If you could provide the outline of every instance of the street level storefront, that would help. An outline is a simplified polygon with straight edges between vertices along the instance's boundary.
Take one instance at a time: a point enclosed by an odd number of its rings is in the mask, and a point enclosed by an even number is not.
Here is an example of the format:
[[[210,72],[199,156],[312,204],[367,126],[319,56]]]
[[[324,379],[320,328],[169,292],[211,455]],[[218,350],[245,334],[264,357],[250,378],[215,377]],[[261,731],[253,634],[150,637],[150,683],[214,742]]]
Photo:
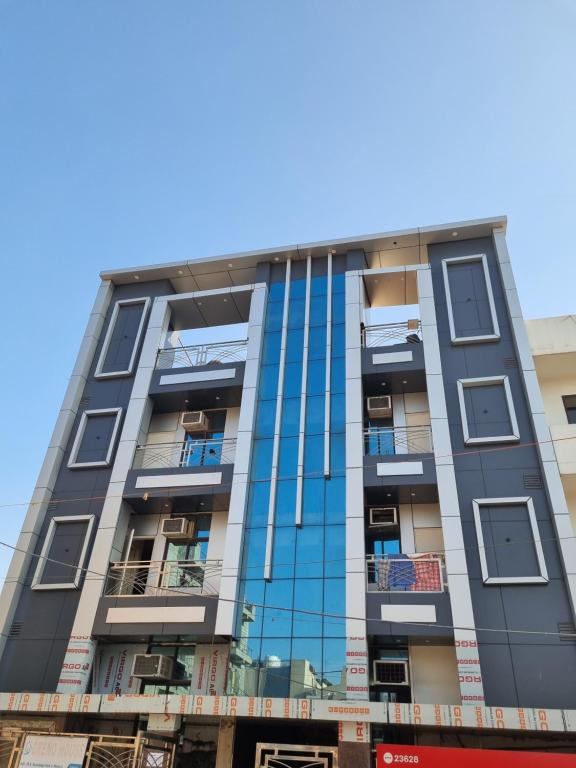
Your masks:
[[[576,768],[576,754],[538,752],[473,749],[464,750],[452,748],[405,746],[390,744],[379,744],[377,748],[377,768],[386,768],[397,766],[418,766],[418,768],[461,768],[464,759],[467,768],[536,768]]]

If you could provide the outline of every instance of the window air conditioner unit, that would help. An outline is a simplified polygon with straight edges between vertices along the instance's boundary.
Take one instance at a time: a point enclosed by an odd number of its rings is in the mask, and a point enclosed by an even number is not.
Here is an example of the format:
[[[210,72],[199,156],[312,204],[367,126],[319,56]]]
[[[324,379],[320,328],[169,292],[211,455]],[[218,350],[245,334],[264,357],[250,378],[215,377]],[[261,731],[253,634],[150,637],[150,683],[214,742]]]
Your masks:
[[[132,676],[139,678],[151,680],[171,680],[173,675],[174,659],[161,654],[135,654],[134,657],[132,671]]]
[[[184,428],[186,432],[202,432],[208,430],[208,419],[204,411],[193,411],[191,412],[183,412],[181,418],[181,424]]]
[[[382,396],[367,397],[367,407],[368,415],[372,418],[388,418],[392,417],[392,400],[390,395],[386,395]]]
[[[185,518],[173,517],[175,518],[167,518],[161,521],[161,532],[166,538],[173,539],[189,538],[189,520]]]
[[[410,683],[408,662],[406,661],[387,659],[389,660],[377,660],[373,662],[373,674],[374,684],[379,685],[387,685],[408,686]]]
[[[371,507],[369,510],[369,523],[371,527],[398,526],[398,511],[397,507]]]

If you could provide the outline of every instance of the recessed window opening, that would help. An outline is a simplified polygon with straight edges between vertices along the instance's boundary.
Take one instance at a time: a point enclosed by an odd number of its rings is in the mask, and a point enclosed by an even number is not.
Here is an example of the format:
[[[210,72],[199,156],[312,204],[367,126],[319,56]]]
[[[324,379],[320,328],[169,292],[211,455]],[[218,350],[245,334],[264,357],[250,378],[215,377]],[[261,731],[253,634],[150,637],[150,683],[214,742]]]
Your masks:
[[[576,395],[567,395],[562,398],[563,402],[568,423],[571,424],[576,424]]]
[[[74,589],[79,586],[83,573],[83,569],[87,556],[90,536],[94,522],[94,515],[53,517],[50,523],[32,582],[32,589],[41,590]]]

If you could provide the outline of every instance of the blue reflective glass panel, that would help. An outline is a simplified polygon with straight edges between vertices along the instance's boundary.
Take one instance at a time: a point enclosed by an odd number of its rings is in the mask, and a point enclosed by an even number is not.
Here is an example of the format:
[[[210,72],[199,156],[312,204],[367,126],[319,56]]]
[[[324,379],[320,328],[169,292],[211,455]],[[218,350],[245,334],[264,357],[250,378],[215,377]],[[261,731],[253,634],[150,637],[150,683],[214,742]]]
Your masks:
[[[297,329],[289,330],[287,334],[287,339],[286,362],[300,362],[302,358],[304,339],[304,332],[303,328]]]
[[[282,327],[283,313],[283,302],[268,302],[266,313],[266,324],[265,326],[267,331],[280,331]]]
[[[272,575],[272,580],[283,579],[290,579],[294,577],[294,563],[295,551],[296,529],[294,525],[290,527],[279,527],[275,528],[273,542],[273,558],[272,562],[273,566]]]
[[[322,359],[326,357],[326,326],[314,326],[309,329],[309,345],[308,356],[309,360]]]
[[[302,366],[301,362],[292,362],[290,363],[286,363],[284,373],[284,397],[298,397],[301,393],[302,371]]]
[[[331,394],[345,394],[345,358],[343,357],[332,358],[331,365]]]
[[[302,638],[294,637],[292,644],[292,659],[290,696],[296,698],[320,698],[322,694],[323,683],[322,676],[322,641],[318,639]]]
[[[273,436],[274,432],[276,405],[276,400],[267,400],[260,402],[258,408],[255,429],[255,436],[256,438]]]
[[[322,476],[324,469],[324,435],[316,435],[314,436],[306,437],[304,452],[304,472],[306,476]]]
[[[271,474],[271,470],[273,443],[273,439],[258,439],[253,442],[253,450],[251,472],[251,478],[254,480],[268,480]]]
[[[333,474],[345,471],[345,452],[346,448],[345,433],[336,433],[330,436],[330,469]]]
[[[319,395],[324,393],[326,389],[326,377],[325,360],[310,360],[308,364],[307,387],[307,395]]]
[[[333,294],[343,294],[345,291],[345,274],[343,273],[341,274],[333,275],[332,282],[332,290]]]
[[[306,293],[306,278],[297,278],[291,280],[290,287],[290,299],[297,298],[304,298]]]
[[[345,321],[345,306],[344,299],[342,295],[337,294],[332,296],[332,324],[343,324]]]
[[[330,428],[333,433],[341,432],[345,432],[345,395],[332,393],[330,401]]]
[[[326,577],[341,577],[345,575],[345,560],[346,554],[345,525],[331,525],[326,527],[325,532],[325,566],[324,573]],[[356,563],[356,565],[361,565],[361,563]]]
[[[341,524],[345,523],[345,504],[346,486],[344,477],[332,478],[326,481],[325,486],[325,499],[326,523],[332,523]]]
[[[278,526],[295,526],[296,488],[296,479],[289,479],[287,480],[277,480],[276,500],[275,523]]]
[[[323,295],[313,296],[311,300],[309,321],[311,326],[320,325],[326,325],[327,319],[327,298],[325,294]]]
[[[319,396],[307,397],[306,419],[305,426],[305,431],[307,435],[319,434],[324,432],[325,414],[325,397],[323,394]]]
[[[300,407],[300,397],[283,399],[281,426],[281,435],[287,437],[299,435]]]
[[[272,302],[278,301],[283,303],[284,296],[285,292],[285,282],[273,282],[268,285],[268,300]]]
[[[323,579],[297,579],[295,583],[294,596],[294,623],[293,630],[296,635],[311,637],[322,637],[322,629],[323,583]]]
[[[247,527],[261,527],[267,525],[268,515],[268,510],[270,487],[269,482],[254,482],[250,484],[247,523]]]
[[[265,400],[276,399],[277,395],[278,379],[279,370],[277,365],[262,365],[260,372],[259,397],[260,401]]]
[[[345,357],[345,327],[344,323],[337,323],[336,325],[333,321],[332,328],[332,357]]]
[[[339,689],[345,686],[345,669],[346,659],[345,638],[339,639],[328,639],[323,641],[323,676]]]
[[[279,451],[278,478],[295,478],[297,474],[298,448],[298,437],[280,437]]]
[[[296,578],[315,577],[322,577],[323,573],[324,530],[324,526],[307,526],[305,525],[301,528],[297,529],[296,546]]]
[[[245,578],[262,578],[263,574],[265,555],[266,528],[254,528],[246,531],[244,541],[244,560],[242,568],[242,576]]]
[[[313,296],[326,295],[327,291],[327,277],[324,275],[321,275],[312,277],[311,282],[311,295]]]
[[[288,321],[288,329],[302,328],[304,324],[305,308],[305,299],[291,299],[289,304]]]
[[[294,581],[290,579],[277,579],[266,584],[265,599],[265,605],[263,621],[263,637],[290,637],[292,634],[292,623],[293,589]]]
[[[324,478],[313,478],[315,479],[306,478],[303,482],[303,522],[305,525],[314,524],[324,524]]]
[[[345,578],[338,579],[325,579],[324,584],[324,620],[323,633],[324,637],[345,637],[345,617],[346,612],[345,589]],[[364,594],[358,596],[359,601],[365,600]],[[340,665],[345,662],[345,656],[343,653]],[[336,669],[339,667],[329,666],[328,669]]]
[[[252,580],[250,581],[242,581],[240,585],[239,594],[243,603],[239,608],[237,615],[237,628],[236,633],[238,637],[260,636],[262,624],[264,597],[264,582]]]
[[[263,339],[262,356],[262,364],[278,364],[280,358],[281,336],[281,332],[266,332]]]
[[[258,695],[262,697],[279,698],[289,697],[290,689],[290,653],[291,639],[282,640],[274,638],[270,639],[263,638],[260,653],[262,661],[259,674]]]

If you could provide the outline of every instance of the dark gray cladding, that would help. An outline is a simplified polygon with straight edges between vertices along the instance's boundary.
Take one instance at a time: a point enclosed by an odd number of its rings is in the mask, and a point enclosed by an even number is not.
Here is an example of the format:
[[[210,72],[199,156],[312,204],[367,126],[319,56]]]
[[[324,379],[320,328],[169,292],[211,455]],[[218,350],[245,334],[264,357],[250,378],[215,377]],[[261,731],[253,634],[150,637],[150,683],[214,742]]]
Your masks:
[[[547,635],[478,631],[479,651],[487,705],[563,708],[576,707],[576,689],[565,682],[576,679],[576,646],[557,637],[559,624],[573,620],[539,456],[533,444],[535,438],[496,255],[491,238],[430,245],[429,255],[432,272],[444,383],[457,485],[476,626],[480,628],[529,630],[552,633]],[[482,577],[472,500],[478,498],[525,497],[532,496],[549,577],[549,584],[484,585]],[[457,345],[451,343],[441,260],[480,253],[486,254],[501,337],[498,341]],[[508,375],[521,438],[520,444],[499,444],[483,446],[465,446],[458,400],[457,379]],[[483,308],[479,308],[476,321],[474,304],[482,299],[481,291],[472,296],[466,279],[451,280],[452,299],[459,304],[460,317],[466,315],[466,334],[481,334],[485,324]],[[508,532],[497,545],[505,547],[512,573],[530,565],[520,554],[525,546],[526,525],[518,526],[518,535]],[[542,477],[542,488],[536,487],[525,478]]]
[[[14,636],[8,638],[0,666],[0,691],[55,691],[65,652],[72,629],[81,589],[82,581],[77,589],[33,591],[30,587],[39,558],[33,557],[14,617]],[[75,515],[94,515],[98,522],[110,480],[111,468],[68,469],[67,464],[83,410],[121,407],[125,416],[131,393],[140,350],[138,350],[132,375],[107,380],[93,377],[116,300],[167,295],[174,292],[168,280],[116,287],[111,301],[86,383],[78,413],[74,423],[55,485],[51,504],[44,520],[35,553],[39,555],[53,517]],[[93,541],[97,524],[91,533]],[[140,348],[144,337],[144,331],[140,338]],[[88,563],[92,541],[86,558]]]

